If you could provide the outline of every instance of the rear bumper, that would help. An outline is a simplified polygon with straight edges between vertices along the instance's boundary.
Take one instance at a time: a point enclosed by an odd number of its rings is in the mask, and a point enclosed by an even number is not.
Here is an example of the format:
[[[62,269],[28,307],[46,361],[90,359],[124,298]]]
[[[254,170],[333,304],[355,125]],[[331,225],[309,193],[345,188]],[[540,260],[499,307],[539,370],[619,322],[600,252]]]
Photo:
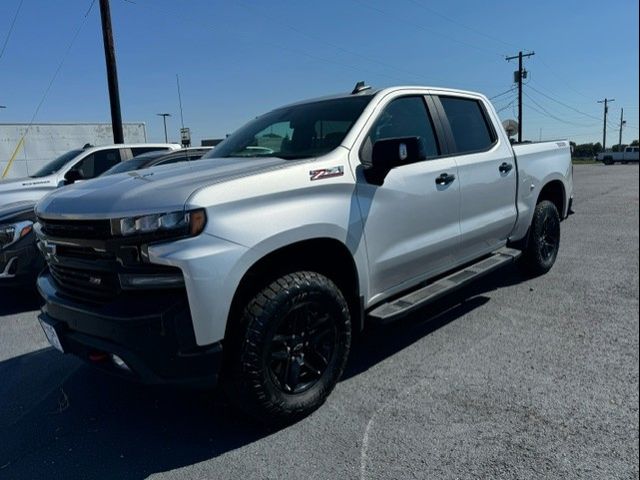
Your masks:
[[[207,388],[212,387],[216,384],[222,360],[222,346],[220,342],[202,347],[196,344],[186,294],[184,289],[138,292],[134,295],[123,294],[107,304],[84,304],[60,294],[49,272],[45,270],[38,278],[37,285],[40,293],[46,301],[39,319],[54,327],[64,351],[79,356],[105,371],[148,384],[168,384]]]

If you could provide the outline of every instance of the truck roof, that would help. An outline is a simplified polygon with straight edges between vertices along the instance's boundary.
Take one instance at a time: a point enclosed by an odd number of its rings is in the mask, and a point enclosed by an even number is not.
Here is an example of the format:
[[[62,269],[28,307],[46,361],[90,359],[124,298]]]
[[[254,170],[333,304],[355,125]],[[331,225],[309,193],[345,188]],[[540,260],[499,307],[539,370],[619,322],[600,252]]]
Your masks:
[[[98,151],[106,149],[111,149],[115,147],[120,148],[148,147],[156,148],[160,148],[164,147],[172,150],[176,150],[182,147],[178,144],[166,143],[124,143],[122,144],[111,144],[96,146],[92,146],[82,149],[83,153],[86,152],[92,153]]]
[[[284,108],[292,106],[342,98],[347,98],[357,96],[368,96],[372,97],[380,94],[385,95],[392,92],[403,90],[417,90],[434,91],[440,93],[448,93],[480,96],[486,99],[484,95],[478,92],[441,87],[417,85],[401,85],[375,89],[369,89],[356,93],[345,92],[326,96],[312,98],[299,101],[284,105],[277,108]]]

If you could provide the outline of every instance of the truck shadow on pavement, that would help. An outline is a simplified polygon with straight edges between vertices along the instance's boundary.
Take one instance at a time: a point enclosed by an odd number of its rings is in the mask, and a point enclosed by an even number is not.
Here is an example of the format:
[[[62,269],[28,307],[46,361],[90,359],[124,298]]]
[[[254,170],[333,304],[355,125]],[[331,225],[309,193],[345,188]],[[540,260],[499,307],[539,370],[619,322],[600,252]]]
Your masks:
[[[73,357],[61,355],[48,348],[0,362],[0,477],[13,479],[40,478],[143,479],[154,473],[176,469],[211,459],[264,438],[274,432],[250,423],[233,411],[220,394],[145,387],[114,378],[94,370]],[[356,338],[345,378],[356,375],[490,300],[481,294],[523,280],[515,269],[507,268],[481,282],[390,326],[376,327]]]
[[[0,317],[38,309],[42,303],[42,299],[35,289],[19,289],[0,286]]]

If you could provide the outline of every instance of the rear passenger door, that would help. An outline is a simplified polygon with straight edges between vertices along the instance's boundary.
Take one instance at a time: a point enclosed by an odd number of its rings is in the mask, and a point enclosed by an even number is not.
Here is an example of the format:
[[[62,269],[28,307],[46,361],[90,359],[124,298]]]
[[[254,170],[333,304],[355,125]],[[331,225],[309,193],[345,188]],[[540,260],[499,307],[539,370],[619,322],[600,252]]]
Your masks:
[[[517,172],[511,147],[499,137],[484,105],[480,99],[470,96],[457,96],[442,95],[434,97],[448,139],[449,149],[456,161],[459,175],[460,197],[461,260],[465,262],[486,254],[504,245],[515,223],[517,215],[516,202]]]
[[[420,95],[410,95],[384,100],[378,113],[367,127],[365,137],[354,153],[361,164],[360,171],[371,163],[371,155],[374,143],[379,140],[402,137],[421,137],[427,145],[427,160],[392,168],[380,186],[368,183],[362,174],[358,174],[357,197],[361,212],[369,262],[370,301],[374,302],[413,285],[421,280],[454,267],[457,262],[459,238],[459,184],[455,159],[444,155],[436,134],[437,128],[433,120],[428,97]],[[445,185],[439,185],[436,181],[444,172],[454,179]]]
[[[80,161],[74,168],[81,170],[84,179],[91,179],[100,175],[121,161],[121,155],[119,147],[112,149],[106,149],[97,151],[89,155]]]

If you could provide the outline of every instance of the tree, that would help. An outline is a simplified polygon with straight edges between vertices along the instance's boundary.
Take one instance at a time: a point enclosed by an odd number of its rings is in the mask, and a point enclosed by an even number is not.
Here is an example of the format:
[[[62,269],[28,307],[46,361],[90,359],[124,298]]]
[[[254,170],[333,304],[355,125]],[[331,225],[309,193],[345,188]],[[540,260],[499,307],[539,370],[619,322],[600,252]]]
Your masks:
[[[636,139],[631,142],[630,146],[637,146],[639,145],[639,141],[640,140]]]

